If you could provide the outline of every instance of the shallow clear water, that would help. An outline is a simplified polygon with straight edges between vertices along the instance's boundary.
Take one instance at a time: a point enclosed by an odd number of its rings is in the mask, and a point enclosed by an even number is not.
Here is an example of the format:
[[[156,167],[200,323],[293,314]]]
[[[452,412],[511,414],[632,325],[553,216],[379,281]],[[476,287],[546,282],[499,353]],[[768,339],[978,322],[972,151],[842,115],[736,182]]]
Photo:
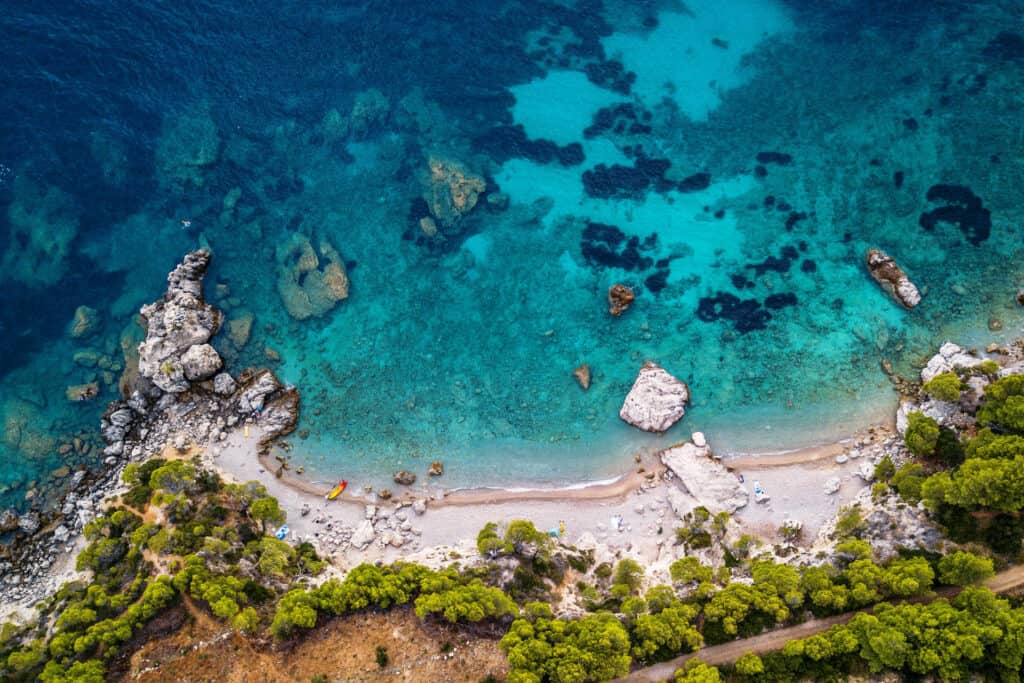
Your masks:
[[[1,504],[24,506],[60,487],[62,466],[97,465],[96,424],[137,335],[133,314],[162,291],[166,273],[186,250],[208,244],[216,254],[206,293],[233,321],[253,315],[252,335],[241,347],[222,333],[217,344],[234,368],[267,363],[301,390],[304,404],[293,457],[315,477],[383,483],[399,467],[422,473],[431,459],[443,459],[447,486],[594,480],[622,470],[636,450],[653,449],[702,428],[720,451],[779,450],[825,441],[880,419],[896,401],[880,361],[906,375],[945,338],[980,343],[1019,335],[1022,317],[1013,297],[1024,281],[1021,234],[1024,140],[1020,128],[1024,51],[1018,22],[1024,3],[818,3],[757,0],[637,3],[246,3],[218,1],[129,9],[93,2],[13,8],[0,16],[0,30],[13,38],[0,80],[0,268],[6,297],[0,315]],[[295,320],[282,303],[276,250],[296,233],[334,245],[347,265],[351,296],[320,317]],[[694,402],[685,420],[663,437],[640,433],[618,421],[618,408],[644,358],[690,382]],[[444,238],[427,238],[420,225],[429,157],[457,161],[487,183],[477,205]],[[869,246],[887,250],[927,293],[914,311],[900,309],[866,274],[862,259]],[[101,325],[88,339],[69,339],[67,325],[82,303],[100,311]],[[607,314],[606,289],[618,281],[635,287],[638,301],[619,319]],[[64,387],[94,380],[103,388],[98,401],[68,402]],[[593,369],[594,384],[584,393],[570,374],[583,361]],[[928,199],[931,187],[961,185],[960,201]]]

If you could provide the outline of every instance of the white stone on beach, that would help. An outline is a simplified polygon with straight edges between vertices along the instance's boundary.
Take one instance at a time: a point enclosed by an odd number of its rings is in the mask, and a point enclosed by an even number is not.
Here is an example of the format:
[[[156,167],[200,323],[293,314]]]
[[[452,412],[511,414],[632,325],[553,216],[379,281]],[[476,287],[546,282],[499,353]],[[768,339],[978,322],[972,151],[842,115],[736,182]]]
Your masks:
[[[696,447],[702,448],[706,446],[707,444],[706,438],[703,432],[698,431],[691,434],[691,440]]]
[[[360,551],[371,543],[375,537],[375,532],[371,520],[363,520],[356,529],[349,542]]]
[[[859,477],[866,483],[871,483],[874,479],[874,467],[870,461],[863,461],[860,465],[855,475]]]
[[[412,504],[412,508],[416,515],[421,515],[425,513],[427,505],[426,504],[426,500],[422,499],[418,499]]]
[[[365,510],[365,519],[369,520],[373,520],[377,513],[377,507],[374,505],[366,505]]]
[[[839,477],[832,477],[826,481],[823,488],[826,495],[832,495],[838,492],[840,488],[841,484]]]
[[[849,460],[848,456],[844,454],[839,454],[841,455],[836,456],[835,461],[838,464],[845,464]]]
[[[689,389],[685,382],[680,381],[655,363],[649,361],[644,363],[620,411],[620,418],[632,425],[646,431],[655,432],[664,432],[684,416],[686,403],[690,396]]]
[[[724,511],[732,513],[748,504],[749,494],[735,475],[727,470],[724,465],[710,457],[710,450],[707,446],[700,448],[690,442],[663,451],[660,455],[662,461],[678,478],[686,490],[697,502],[713,513]],[[669,487],[669,504],[677,511],[677,500],[673,500],[672,487]]]

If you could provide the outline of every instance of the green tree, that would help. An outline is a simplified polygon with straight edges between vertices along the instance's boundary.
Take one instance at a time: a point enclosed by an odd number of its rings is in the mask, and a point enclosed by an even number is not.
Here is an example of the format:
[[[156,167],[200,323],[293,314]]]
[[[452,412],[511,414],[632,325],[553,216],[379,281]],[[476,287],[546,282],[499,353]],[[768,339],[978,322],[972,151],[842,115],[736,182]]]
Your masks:
[[[316,600],[312,594],[301,588],[294,588],[289,591],[279,600],[270,628],[271,633],[275,638],[282,639],[292,635],[298,627],[308,629],[314,627],[317,621]]]
[[[497,524],[493,522],[488,522],[477,535],[477,547],[478,551],[482,556],[493,558],[503,549],[504,545],[497,532]]]
[[[726,638],[756,633],[789,617],[789,610],[783,600],[774,591],[739,583],[731,583],[713,595],[705,607],[704,612],[706,623],[719,629]],[[708,634],[707,628],[705,634],[706,638]]]
[[[1005,430],[1020,434],[1024,433],[1024,375],[1016,374],[1002,378],[988,385],[985,390],[984,401],[977,414],[977,419],[981,425],[996,425]]]
[[[904,441],[909,451],[913,454],[920,457],[930,456],[934,454],[939,440],[940,430],[938,423],[932,418],[924,415],[920,410],[908,414],[907,418],[908,422],[904,435]]]
[[[267,524],[280,525],[284,523],[286,518],[285,512],[281,509],[276,498],[269,496],[256,499],[252,502],[248,509],[248,514],[253,521],[260,523],[261,527],[265,529]]]
[[[717,668],[706,664],[697,659],[690,659],[683,668],[676,671],[673,679],[675,683],[721,683],[722,679]]]
[[[518,611],[516,605],[504,592],[497,588],[485,586],[480,579],[475,579],[467,583],[457,584],[436,592],[425,593],[416,599],[415,610],[418,617],[423,618],[430,614],[440,614],[450,622],[468,622],[473,623],[488,619],[497,619],[516,615]]]
[[[659,661],[670,658],[680,653],[694,651],[702,645],[704,639],[692,623],[697,615],[697,608],[677,602],[655,614],[642,614],[637,617],[632,628],[632,656],[638,659]]]
[[[532,522],[525,520],[513,520],[508,526],[504,535],[504,541],[507,552],[513,552],[517,554],[531,555],[547,545],[550,539],[546,534],[536,529]]]
[[[169,462],[153,471],[149,480],[149,486],[153,489],[158,489],[171,494],[185,493],[192,490],[196,481],[196,468],[191,464],[181,460],[175,460]]]
[[[994,567],[991,559],[977,556],[967,552],[958,551],[941,558],[938,564],[939,578],[942,583],[952,585],[966,586],[986,579],[994,575]]]
[[[675,561],[670,565],[669,569],[672,580],[679,583],[689,583],[693,582],[702,583],[710,583],[713,579],[713,573],[711,568],[701,564],[698,558],[691,556],[686,556]]]
[[[737,673],[747,676],[755,676],[764,672],[764,665],[760,657],[751,652],[747,652],[735,662],[735,669]]]
[[[916,504],[921,500],[923,484],[927,477],[922,466],[917,463],[908,462],[903,465],[893,476],[890,482],[904,500],[912,504]]]
[[[967,458],[981,458],[985,459],[1002,458],[1013,458],[1024,455],[1024,436],[1008,434],[996,434],[989,428],[984,428],[966,445],[965,454]]]
[[[951,402],[959,400],[960,395],[963,388],[963,384],[955,372],[947,372],[936,375],[922,386],[923,390],[932,397],[940,401]]]
[[[629,655],[630,645],[628,633],[614,616],[606,613],[588,616],[574,621],[554,620],[545,615],[551,612],[528,605],[526,617],[515,620],[499,645],[508,655],[509,670],[508,683],[538,683],[545,680],[554,683],[571,683],[608,680],[625,675],[629,671],[631,660]]]
[[[628,588],[629,594],[635,594],[639,589],[642,583],[644,574],[642,567],[634,560],[630,558],[623,558],[617,565],[612,580],[613,586],[624,586]]]

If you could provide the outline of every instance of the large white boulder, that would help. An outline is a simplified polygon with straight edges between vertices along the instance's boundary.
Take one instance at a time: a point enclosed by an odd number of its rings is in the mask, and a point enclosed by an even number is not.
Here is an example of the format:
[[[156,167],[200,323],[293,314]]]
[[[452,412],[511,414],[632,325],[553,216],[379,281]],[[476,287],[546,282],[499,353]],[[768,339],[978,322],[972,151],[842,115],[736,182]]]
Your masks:
[[[731,513],[747,505],[749,498],[748,492],[733,473],[729,472],[724,465],[710,456],[709,447],[700,448],[690,442],[664,450],[660,455],[662,461],[678,478],[687,492],[700,504],[713,513],[724,511]]]
[[[690,394],[687,384],[673,376],[655,363],[649,361],[644,363],[620,411],[620,418],[632,425],[648,432],[664,432],[685,415],[685,403],[689,400]]]
[[[946,342],[940,348],[938,353],[931,358],[921,372],[921,382],[928,382],[937,375],[962,369],[973,368],[981,363],[982,359],[970,354],[958,345],[951,342]]]

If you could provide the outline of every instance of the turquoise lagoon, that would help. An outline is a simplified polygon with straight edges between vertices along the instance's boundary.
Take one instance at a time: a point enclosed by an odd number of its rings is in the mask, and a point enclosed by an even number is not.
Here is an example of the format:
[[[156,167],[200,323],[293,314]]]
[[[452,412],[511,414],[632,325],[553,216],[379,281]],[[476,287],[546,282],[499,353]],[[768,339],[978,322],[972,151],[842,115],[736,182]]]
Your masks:
[[[479,31],[462,44],[449,14],[412,5],[399,12],[323,8],[316,12],[263,7],[264,18],[278,13],[277,49],[254,50],[252,39],[225,29],[225,21],[246,21],[230,3],[210,3],[200,18],[168,8],[142,16],[78,17],[76,28],[124,41],[134,20],[150,26],[134,44],[136,62],[97,63],[66,106],[81,105],[100,81],[134,95],[82,115],[69,132],[43,131],[38,146],[15,145],[30,132],[28,109],[5,111],[3,275],[11,303],[4,314],[2,503],[24,506],[28,490],[58,491],[65,465],[98,467],[96,429],[103,402],[117,397],[109,373],[139,336],[133,313],[162,292],[166,273],[187,249],[208,245],[216,255],[206,294],[233,319],[253,316],[252,336],[240,347],[223,332],[217,342],[233,368],[267,364],[302,393],[302,417],[290,456],[311,478],[383,485],[398,468],[421,474],[435,458],[445,462],[445,486],[561,485],[603,479],[626,471],[635,452],[655,450],[702,429],[720,453],[779,451],[830,441],[890,417],[897,398],[881,366],[884,358],[908,378],[946,338],[977,345],[1020,337],[1022,315],[1014,296],[1024,280],[1019,190],[1024,184],[1020,97],[1024,66],[1010,18],[984,3],[894,7],[741,0],[700,2],[539,4],[527,19],[514,9],[466,8]],[[322,317],[295,321],[281,305],[275,249],[297,232],[336,247],[347,264],[351,296]],[[482,201],[443,244],[418,241],[415,205],[431,155],[458,160],[509,200],[507,210]],[[690,384],[694,401],[683,421],[662,437],[623,425],[617,411],[644,359],[654,360]],[[901,308],[869,278],[862,263],[867,248],[881,248],[896,258],[927,295],[912,312]],[[82,303],[100,311],[101,329],[86,339],[69,339],[64,327]],[[637,289],[637,303],[618,319],[607,314],[606,290],[620,281]],[[49,72],[43,59],[25,64],[13,92],[27,100]],[[8,18],[27,37],[65,24],[43,13]],[[65,386],[96,380],[104,390],[98,402],[67,402]],[[163,30],[197,21],[187,47],[166,45]],[[585,393],[570,373],[586,361],[595,378]],[[530,144],[540,140],[571,153],[563,163]],[[454,37],[446,47],[421,36],[445,31]],[[922,216],[938,208],[941,219],[923,228]]]

